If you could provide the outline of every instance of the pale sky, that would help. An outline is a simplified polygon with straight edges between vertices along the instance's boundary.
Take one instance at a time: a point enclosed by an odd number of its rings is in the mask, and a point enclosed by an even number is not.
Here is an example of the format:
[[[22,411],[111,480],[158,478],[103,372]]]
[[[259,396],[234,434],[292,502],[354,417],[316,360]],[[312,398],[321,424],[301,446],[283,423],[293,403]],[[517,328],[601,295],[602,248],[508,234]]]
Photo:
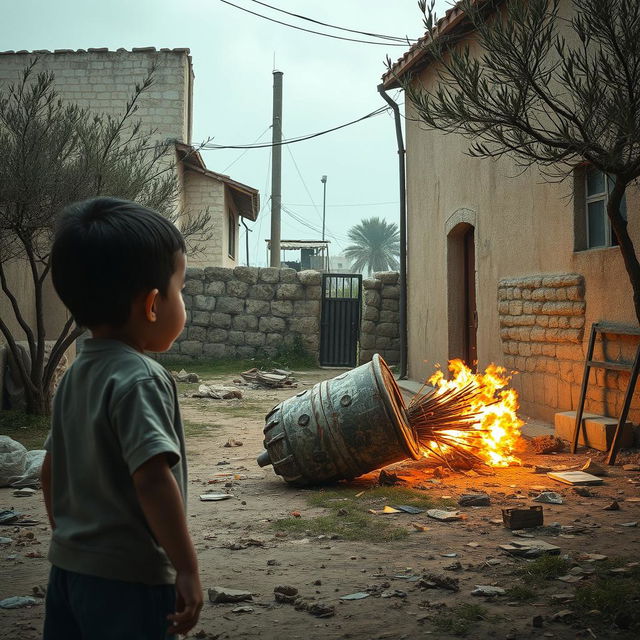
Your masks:
[[[0,50],[81,48],[188,47],[191,51],[195,76],[193,142],[212,137],[217,144],[229,145],[271,141],[273,65],[284,74],[283,107],[283,132],[285,139],[313,133],[351,121],[385,105],[377,90],[387,53],[394,61],[407,50],[407,46],[380,46],[342,41],[309,34],[256,17],[216,0],[79,0],[4,0],[0,25]],[[334,133],[283,147],[282,203],[319,231],[322,217],[322,174],[327,175],[326,226],[333,256],[347,245],[347,230],[362,219],[375,215],[394,223],[399,219],[397,153],[393,116],[385,113]],[[267,4],[324,22],[358,30],[413,39],[423,35],[422,17],[415,0],[264,0]],[[266,265],[265,239],[270,235],[270,149],[255,150],[210,150],[201,152],[209,168],[259,189],[263,208],[250,236],[251,265]],[[367,37],[327,29],[274,11],[249,0],[229,0],[235,4],[282,21],[333,34],[363,39]],[[321,234],[303,226],[282,211],[282,239],[319,239]],[[241,229],[241,263],[245,263],[245,229]],[[438,0],[439,15],[451,3]]]

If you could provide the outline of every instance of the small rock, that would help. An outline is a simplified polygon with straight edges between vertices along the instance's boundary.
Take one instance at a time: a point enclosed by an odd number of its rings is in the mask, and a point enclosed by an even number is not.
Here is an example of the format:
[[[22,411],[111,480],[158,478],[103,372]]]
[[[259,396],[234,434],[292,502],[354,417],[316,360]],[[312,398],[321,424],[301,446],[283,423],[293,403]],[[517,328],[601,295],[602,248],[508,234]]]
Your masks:
[[[464,507],[471,506],[490,506],[491,502],[489,494],[484,493],[474,493],[472,494],[465,494],[461,495],[458,501],[459,505]]]
[[[620,506],[618,502],[614,500],[609,504],[607,506],[603,507],[603,510],[610,511],[616,511],[620,510]]]
[[[250,613],[254,612],[254,608],[250,606],[240,606],[233,609],[232,608],[232,613]]]
[[[620,525],[619,526],[632,528],[633,527],[637,527],[637,521],[633,521],[633,522],[620,523]]]
[[[546,435],[544,436],[537,436],[531,439],[530,443],[532,447],[537,454],[545,454],[564,451],[565,445],[564,441],[554,436]]]
[[[216,586],[207,590],[210,602],[215,603],[223,603],[227,602],[230,603],[243,601],[252,599],[252,593],[249,591],[231,589],[219,586]]]
[[[267,561],[267,566],[280,566],[281,564],[278,560],[274,559],[270,559],[268,560]]]
[[[555,492],[546,491],[539,494],[539,495],[531,499],[536,502],[551,504],[563,504],[563,499],[561,495]]]
[[[606,476],[607,472],[605,469],[595,462],[590,458],[589,458],[585,464],[581,468],[582,471],[598,476]]]
[[[552,619],[554,621],[558,621],[562,622],[567,620],[571,618],[574,614],[572,610],[566,609],[553,614]]]
[[[534,628],[539,628],[543,627],[544,620],[543,616],[539,615],[535,615],[532,619],[531,623]]]
[[[321,586],[322,584],[322,582],[319,578],[312,583],[315,586]]]
[[[274,593],[281,593],[285,595],[291,596],[295,596],[299,593],[298,589],[292,586],[288,585],[279,585],[274,588]]]
[[[244,446],[242,441],[231,438],[227,440],[227,441],[223,446],[227,448]]]
[[[574,493],[582,497],[594,497],[595,494],[587,487],[580,486],[576,486],[572,488],[572,489]]]
[[[18,497],[30,497],[37,493],[35,489],[30,488],[26,487],[26,488],[15,489],[13,492],[13,496]]]
[[[505,594],[505,589],[498,587],[487,585],[476,585],[474,590],[471,591],[471,595],[489,597],[493,597]]]

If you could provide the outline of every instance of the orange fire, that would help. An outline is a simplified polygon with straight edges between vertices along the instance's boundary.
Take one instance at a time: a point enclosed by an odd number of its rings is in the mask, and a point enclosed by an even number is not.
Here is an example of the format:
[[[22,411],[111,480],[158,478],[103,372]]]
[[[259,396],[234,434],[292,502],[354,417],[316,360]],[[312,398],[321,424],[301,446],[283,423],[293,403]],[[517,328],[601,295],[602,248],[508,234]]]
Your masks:
[[[473,373],[459,358],[449,361],[448,368],[453,377],[447,381],[441,369],[435,372],[427,382],[438,389],[439,393],[452,389],[460,389],[471,384],[481,392],[474,399],[465,414],[478,414],[478,430],[466,431],[447,431],[459,444],[485,461],[489,466],[504,467],[520,461],[512,454],[520,435],[520,429],[524,423],[516,414],[518,407],[518,393],[513,389],[508,388],[511,377],[503,367],[491,364],[486,368],[484,373]],[[429,451],[424,450],[425,458],[431,455]]]

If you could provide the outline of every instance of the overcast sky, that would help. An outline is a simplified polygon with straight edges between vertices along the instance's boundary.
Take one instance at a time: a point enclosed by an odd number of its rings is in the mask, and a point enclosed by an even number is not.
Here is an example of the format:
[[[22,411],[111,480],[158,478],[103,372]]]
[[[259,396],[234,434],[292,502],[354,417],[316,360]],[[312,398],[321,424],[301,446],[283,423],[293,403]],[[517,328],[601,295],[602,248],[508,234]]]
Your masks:
[[[385,104],[376,89],[383,71],[386,54],[395,60],[409,47],[367,45],[316,36],[258,18],[215,0],[26,0],[4,3],[0,25],[0,50],[106,47],[113,49],[146,46],[191,48],[195,75],[194,98],[194,143],[212,137],[215,143],[227,145],[271,141],[273,68],[284,72],[283,111],[283,133],[285,138],[314,133],[354,120]],[[334,256],[346,245],[347,230],[362,219],[374,215],[398,222],[397,149],[392,115],[385,113],[342,130],[283,148],[282,201],[287,207],[319,230],[322,216],[322,174],[327,175],[326,225]],[[422,21],[416,0],[264,0],[268,4],[321,21],[353,29],[415,39],[423,34]],[[263,208],[250,236],[251,264],[266,264],[265,241],[270,227],[270,149],[258,150],[211,150],[202,152],[208,167],[260,190]],[[342,36],[349,34],[314,25],[273,11],[250,0],[229,0],[235,4],[282,21]],[[282,211],[282,238],[287,239],[318,239],[320,234],[300,224]],[[244,229],[241,234],[241,259],[244,263]],[[437,0],[441,14],[448,0]]]

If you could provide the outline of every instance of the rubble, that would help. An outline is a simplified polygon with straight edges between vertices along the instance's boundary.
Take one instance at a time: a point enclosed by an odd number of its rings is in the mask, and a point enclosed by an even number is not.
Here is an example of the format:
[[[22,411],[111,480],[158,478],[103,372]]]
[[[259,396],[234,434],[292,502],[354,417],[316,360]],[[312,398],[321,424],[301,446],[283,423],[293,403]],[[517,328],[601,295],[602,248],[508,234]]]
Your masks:
[[[541,493],[537,496],[532,499],[533,501],[542,503],[553,504],[563,504],[563,499],[561,495],[555,492],[546,491]]]
[[[462,494],[458,501],[458,505],[463,507],[474,506],[490,506],[491,502],[490,496],[485,493],[474,493],[470,494]]]
[[[541,540],[527,540],[529,541],[512,540],[510,543],[498,545],[500,549],[512,555],[527,558],[535,558],[544,555],[559,555],[561,550],[556,546]]]
[[[565,444],[563,440],[554,436],[548,435],[538,436],[531,439],[530,443],[532,447],[537,454],[547,454],[555,452],[562,452],[565,448]]]
[[[588,458],[587,462],[581,467],[581,471],[597,476],[607,476],[607,471],[602,467],[598,464],[591,459],[593,458]]]
[[[171,373],[174,378],[177,382],[198,383],[200,379],[196,373],[187,373],[187,370],[182,369],[178,372],[172,371]]]
[[[234,388],[217,385],[208,385],[202,384],[198,386],[198,391],[192,394],[191,397],[196,398],[207,398],[219,400],[228,399],[242,399],[243,395],[241,391]]]
[[[270,388],[297,388],[296,380],[291,371],[276,369],[269,371],[262,371],[256,368],[254,368],[241,373],[241,377],[247,382],[251,383],[257,388],[263,387]]]
[[[425,573],[417,582],[417,586],[422,589],[430,589],[439,588],[455,592],[459,592],[459,580],[453,577],[429,573]]]
[[[471,595],[478,596],[493,597],[506,594],[506,592],[504,588],[494,586],[486,585],[476,585],[474,590],[471,591]]]
[[[430,509],[426,511],[427,516],[440,521],[447,522],[459,520],[463,520],[463,515],[458,511],[449,511],[437,509]]]

